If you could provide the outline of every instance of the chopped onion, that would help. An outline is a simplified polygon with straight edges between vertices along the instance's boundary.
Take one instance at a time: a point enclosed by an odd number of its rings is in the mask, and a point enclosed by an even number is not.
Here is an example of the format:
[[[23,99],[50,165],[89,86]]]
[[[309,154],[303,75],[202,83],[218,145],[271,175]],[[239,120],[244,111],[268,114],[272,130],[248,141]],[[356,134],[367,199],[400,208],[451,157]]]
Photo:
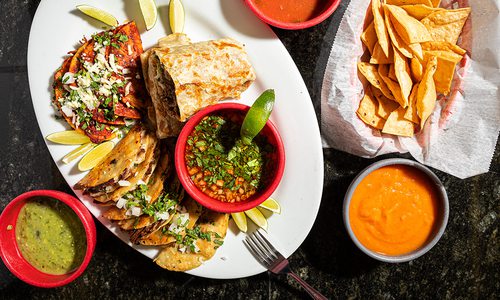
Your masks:
[[[171,215],[167,212],[164,212],[160,213],[156,212],[155,215],[157,219],[162,220],[167,220],[170,216]]]
[[[120,209],[124,207],[127,202],[127,200],[123,198],[121,198],[117,201],[116,206],[116,207],[120,208]]]
[[[124,187],[130,186],[131,184],[129,181],[125,180],[120,180],[119,182],[118,180],[118,185]]]
[[[63,75],[62,80],[63,84],[71,84],[75,82],[75,79],[74,74],[75,73],[67,72]]]
[[[129,81],[125,87],[125,95],[126,97],[129,93],[130,94],[131,81],[130,83]]]
[[[73,110],[69,107],[67,105],[63,105],[62,107],[61,105],[61,109],[65,116],[70,117],[71,117],[75,114],[73,114]]]
[[[181,226],[185,226],[185,224],[189,219],[189,213],[184,213],[180,214],[178,218],[180,219],[180,224]]]
[[[142,213],[142,211],[140,207],[137,207],[135,206],[131,208],[131,213],[133,216],[137,216],[137,217],[141,215]]]
[[[115,56],[114,54],[110,54],[109,57],[109,64],[112,70],[116,73],[118,73],[118,70],[115,63]]]
[[[168,230],[177,234],[178,233],[182,230],[177,226],[175,218],[169,227]]]
[[[195,253],[199,253],[200,251],[199,247],[197,246],[196,242],[193,242],[194,250]]]

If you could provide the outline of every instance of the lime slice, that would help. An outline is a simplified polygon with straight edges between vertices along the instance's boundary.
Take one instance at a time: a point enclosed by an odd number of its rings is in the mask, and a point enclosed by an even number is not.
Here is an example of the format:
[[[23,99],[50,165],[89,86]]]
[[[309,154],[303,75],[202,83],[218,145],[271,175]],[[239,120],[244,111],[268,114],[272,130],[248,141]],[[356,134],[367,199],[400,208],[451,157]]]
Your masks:
[[[259,207],[261,207],[271,211],[275,213],[280,214],[281,210],[281,208],[278,202],[275,200],[271,198],[268,199],[259,205]]]
[[[78,145],[85,144],[90,142],[90,138],[84,134],[76,131],[74,130],[67,130],[69,131],[64,131],[51,134],[46,137],[46,139],[54,143],[68,145]]]
[[[179,0],[170,0],[169,7],[169,18],[170,26],[172,33],[182,33],[184,28],[185,18],[185,13],[184,8],[181,1]]]
[[[267,221],[263,214],[256,208],[253,208],[244,212],[256,225],[267,231],[267,227],[268,227]]]
[[[105,11],[95,7],[88,5],[77,5],[76,8],[82,12],[87,15],[108,25],[116,27],[118,23],[117,19],[112,15]]]
[[[91,149],[96,145],[92,143],[89,143],[82,145],[72,151],[62,158],[63,163],[67,164],[84,154],[91,150]]]
[[[146,25],[146,29],[148,30],[152,29],[155,25],[157,20],[157,8],[154,0],[139,0],[139,2],[143,17]]]
[[[245,232],[247,231],[247,220],[244,212],[240,212],[236,213],[231,213],[231,215],[235,223],[236,224],[240,231]]]
[[[275,97],[275,93],[273,89],[268,89],[261,94],[256,100],[246,115],[242,125],[240,133],[242,141],[246,144],[250,144],[253,139],[262,129],[265,125],[270,116],[274,105]]]
[[[114,147],[114,143],[110,141],[109,141],[102,143],[97,146],[86,154],[79,163],[77,168],[81,171],[86,171],[91,169],[101,162],[106,156],[113,148]]]

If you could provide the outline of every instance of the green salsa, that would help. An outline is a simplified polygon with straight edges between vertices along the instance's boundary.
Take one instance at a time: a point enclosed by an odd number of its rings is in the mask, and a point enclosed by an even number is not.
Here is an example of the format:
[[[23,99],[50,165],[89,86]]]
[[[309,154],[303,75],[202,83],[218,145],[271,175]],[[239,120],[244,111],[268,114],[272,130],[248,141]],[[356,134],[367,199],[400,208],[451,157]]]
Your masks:
[[[27,202],[21,209],[16,224],[16,240],[20,251],[24,258],[35,268],[45,273],[56,275],[65,274],[77,268],[83,261],[86,251],[86,235],[82,223],[74,211],[64,203],[55,199],[44,197],[37,197]]]
[[[268,172],[271,172],[274,148],[263,135],[259,135],[248,145],[242,142],[240,138],[240,130],[243,117],[237,114],[221,114],[219,115],[210,115],[203,118],[190,135],[187,140],[185,156],[188,171],[195,185],[203,192],[211,197],[224,202],[237,202],[246,200],[254,194],[266,184]]]

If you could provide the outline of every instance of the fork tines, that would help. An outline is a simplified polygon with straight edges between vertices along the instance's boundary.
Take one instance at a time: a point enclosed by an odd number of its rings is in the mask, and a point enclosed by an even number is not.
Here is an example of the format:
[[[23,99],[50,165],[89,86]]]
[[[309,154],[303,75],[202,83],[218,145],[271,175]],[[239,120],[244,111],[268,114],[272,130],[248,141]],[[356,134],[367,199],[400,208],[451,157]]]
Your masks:
[[[259,231],[254,232],[254,233],[247,235],[244,241],[247,246],[254,256],[258,258],[260,262],[264,264],[269,268],[285,259]]]

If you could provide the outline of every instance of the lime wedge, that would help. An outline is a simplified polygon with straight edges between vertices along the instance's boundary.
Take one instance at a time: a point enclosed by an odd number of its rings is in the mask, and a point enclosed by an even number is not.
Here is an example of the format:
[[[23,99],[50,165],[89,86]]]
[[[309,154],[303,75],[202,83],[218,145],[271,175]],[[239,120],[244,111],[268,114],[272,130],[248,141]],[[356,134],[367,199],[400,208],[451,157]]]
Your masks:
[[[84,154],[91,150],[91,149],[96,145],[92,143],[88,143],[80,146],[69,153],[65,156],[63,157],[62,162],[66,164],[67,164]]]
[[[75,7],[83,13],[87,15],[108,25],[116,27],[118,25],[118,21],[117,20],[114,16],[107,12],[98,8],[88,5],[78,5]]]
[[[273,108],[275,99],[275,93],[273,89],[268,89],[261,94],[256,100],[246,115],[242,125],[240,133],[242,141],[246,144],[250,144],[254,137],[262,130],[266,123],[269,118]]]
[[[183,5],[181,1],[179,0],[170,0],[169,7],[169,20],[170,26],[172,33],[182,33],[184,28],[185,18],[185,13]]]
[[[86,154],[79,163],[77,168],[81,171],[86,171],[91,169],[101,162],[106,156],[113,148],[114,147],[114,143],[110,141],[109,141],[102,143],[97,146]]]
[[[267,227],[268,227],[267,221],[263,214],[256,208],[253,208],[244,212],[256,225],[267,231]]]
[[[142,14],[146,25],[146,29],[148,30],[152,29],[155,25],[157,20],[157,8],[154,0],[139,0],[139,2]]]
[[[281,210],[281,208],[278,202],[275,200],[271,198],[268,199],[259,205],[259,207],[261,207],[271,211],[275,213],[280,214]]]
[[[67,130],[69,131],[64,131],[51,134],[46,137],[46,139],[54,143],[68,145],[78,145],[85,144],[90,142],[90,138],[84,134],[76,131],[74,130]]]
[[[235,223],[236,224],[240,231],[245,232],[247,231],[247,220],[244,212],[240,212],[236,213],[231,213],[231,215]]]

